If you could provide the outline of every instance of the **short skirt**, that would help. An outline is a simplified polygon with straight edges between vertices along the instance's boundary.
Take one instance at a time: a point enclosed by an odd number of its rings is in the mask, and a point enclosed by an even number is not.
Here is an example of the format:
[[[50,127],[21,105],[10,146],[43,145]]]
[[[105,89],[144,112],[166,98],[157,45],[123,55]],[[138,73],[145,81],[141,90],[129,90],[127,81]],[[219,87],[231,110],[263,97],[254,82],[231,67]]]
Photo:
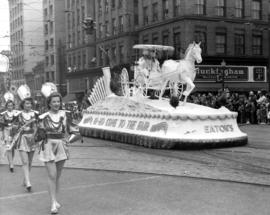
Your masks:
[[[64,160],[67,160],[69,157],[69,153],[66,141],[65,139],[46,139],[48,140],[44,143],[44,147],[40,149],[39,156],[40,161],[44,162],[48,162],[52,161],[56,162]]]
[[[34,138],[34,134],[30,133],[32,134],[22,134],[18,142],[17,147],[16,149],[20,151],[30,152],[35,151],[38,145],[35,141]]]

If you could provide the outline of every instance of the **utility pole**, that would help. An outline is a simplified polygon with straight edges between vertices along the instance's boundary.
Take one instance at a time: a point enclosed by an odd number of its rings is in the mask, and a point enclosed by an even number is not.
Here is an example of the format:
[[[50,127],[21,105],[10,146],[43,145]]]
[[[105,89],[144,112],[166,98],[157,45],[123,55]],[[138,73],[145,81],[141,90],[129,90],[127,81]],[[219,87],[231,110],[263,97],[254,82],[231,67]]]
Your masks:
[[[222,71],[222,91],[224,92],[225,79],[225,75],[226,63],[224,60],[224,58],[221,63]]]

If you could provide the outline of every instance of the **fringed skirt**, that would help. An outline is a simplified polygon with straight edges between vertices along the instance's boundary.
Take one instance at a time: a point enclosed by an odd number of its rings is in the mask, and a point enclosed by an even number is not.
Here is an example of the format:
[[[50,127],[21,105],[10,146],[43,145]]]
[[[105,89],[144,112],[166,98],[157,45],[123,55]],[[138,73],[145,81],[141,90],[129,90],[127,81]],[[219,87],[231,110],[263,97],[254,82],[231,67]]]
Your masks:
[[[40,148],[39,157],[40,161],[45,162],[49,162],[51,161],[56,162],[64,160],[67,160],[69,157],[69,153],[66,141],[64,140],[66,139],[47,139],[42,145],[44,146]]]
[[[34,139],[34,134],[32,133],[27,134],[29,133],[25,134],[23,134],[21,135],[19,141],[18,139],[18,143],[16,149],[20,151],[31,152],[36,150],[38,144],[36,143]]]

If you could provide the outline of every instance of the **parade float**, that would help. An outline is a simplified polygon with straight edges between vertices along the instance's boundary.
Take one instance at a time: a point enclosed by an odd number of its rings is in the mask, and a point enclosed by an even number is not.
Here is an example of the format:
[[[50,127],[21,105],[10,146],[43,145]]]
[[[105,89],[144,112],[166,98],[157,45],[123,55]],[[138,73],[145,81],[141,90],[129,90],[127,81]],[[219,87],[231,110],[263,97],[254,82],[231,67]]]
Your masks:
[[[164,149],[179,148],[235,146],[243,145],[247,143],[248,139],[246,134],[240,131],[236,121],[237,113],[229,111],[226,107],[215,109],[204,106],[188,103],[186,99],[192,91],[195,86],[193,82],[196,74],[195,61],[198,63],[202,62],[200,44],[192,43],[189,46],[185,54],[185,58],[178,61],[166,60],[161,67],[160,71],[155,71],[155,65],[145,66],[144,64],[148,65],[147,60],[139,59],[134,69],[134,80],[130,82],[128,73],[125,68],[122,70],[121,77],[122,96],[115,95],[111,90],[111,73],[109,67],[103,68],[103,76],[96,83],[89,98],[91,105],[83,114],[83,118],[79,124],[80,132],[82,136],[93,137],[152,148],[160,148]],[[153,51],[172,51],[173,47],[154,45],[136,45],[132,48]],[[169,92],[169,99],[163,96],[165,91]],[[171,96],[176,102],[176,106],[170,99]],[[153,65],[156,59],[151,59]],[[148,92],[152,92],[151,98]]]

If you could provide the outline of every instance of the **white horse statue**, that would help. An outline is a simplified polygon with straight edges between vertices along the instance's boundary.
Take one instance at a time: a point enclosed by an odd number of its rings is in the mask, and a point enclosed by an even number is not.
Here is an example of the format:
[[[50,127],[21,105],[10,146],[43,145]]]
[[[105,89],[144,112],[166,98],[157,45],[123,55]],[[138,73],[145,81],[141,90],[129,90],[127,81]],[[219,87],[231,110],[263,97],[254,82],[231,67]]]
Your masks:
[[[185,95],[184,103],[186,103],[188,97],[194,88],[195,86],[193,82],[195,78],[196,75],[195,62],[200,63],[202,62],[200,43],[196,44],[197,43],[193,42],[188,47],[185,53],[185,58],[179,61],[171,60],[166,60],[163,64],[161,70],[162,75],[161,76],[162,81],[161,88],[161,92],[159,98],[160,99],[162,98],[168,82],[169,82],[171,86],[173,82],[174,89],[178,88],[178,83],[186,84],[187,85],[186,89],[183,93],[184,97]]]

